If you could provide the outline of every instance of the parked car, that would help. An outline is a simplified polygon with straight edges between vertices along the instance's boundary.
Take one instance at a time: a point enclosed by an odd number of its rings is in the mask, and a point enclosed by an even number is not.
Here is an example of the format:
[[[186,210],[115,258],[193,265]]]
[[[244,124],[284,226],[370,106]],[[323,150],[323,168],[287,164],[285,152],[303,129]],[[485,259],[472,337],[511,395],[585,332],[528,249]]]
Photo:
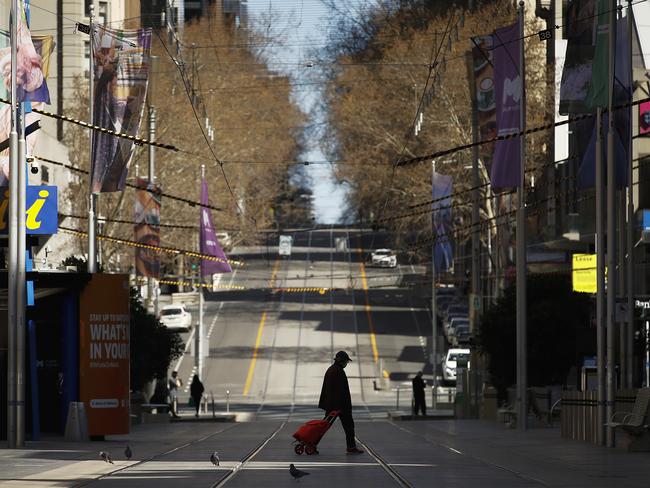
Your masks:
[[[230,234],[226,232],[217,232],[216,235],[217,239],[223,250],[229,251],[231,248],[232,244],[232,240]]]
[[[452,343],[452,339],[455,333],[456,328],[460,327],[462,328],[464,327],[469,328],[469,317],[465,315],[459,315],[457,316],[452,316],[447,318],[449,319],[445,321],[443,325],[444,327],[443,331],[449,342]]]
[[[455,327],[451,330],[450,342],[453,347],[459,347],[463,344],[469,344],[470,334],[469,326],[469,322],[461,322],[455,324]]]
[[[469,368],[469,358],[470,350],[465,348],[456,348],[452,349],[449,349],[442,365],[443,379],[444,383],[455,383],[457,376],[457,360],[460,358],[467,359]]]
[[[448,306],[445,312],[442,317],[446,321],[449,317],[462,315],[465,316],[469,316],[469,309],[467,305],[454,302]]]
[[[167,305],[162,308],[159,315],[159,321],[169,329],[175,329],[189,331],[192,326],[192,314],[185,309],[184,305]]]
[[[373,251],[371,255],[371,265],[381,267],[393,268],[397,266],[397,258],[393,251],[389,249],[378,249]]]

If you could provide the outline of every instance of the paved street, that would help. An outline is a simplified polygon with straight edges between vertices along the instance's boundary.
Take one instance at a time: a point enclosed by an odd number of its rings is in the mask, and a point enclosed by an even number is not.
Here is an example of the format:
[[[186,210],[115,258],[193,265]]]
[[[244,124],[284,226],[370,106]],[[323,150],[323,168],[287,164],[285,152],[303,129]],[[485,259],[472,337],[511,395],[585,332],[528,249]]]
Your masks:
[[[277,257],[277,247],[239,249],[239,256],[246,264],[231,276],[222,276],[220,286],[243,286],[247,289],[207,293],[204,327],[209,350],[203,379],[208,395],[213,394],[217,403],[223,404],[228,389],[232,404],[261,415],[271,414],[276,405],[288,406],[304,413],[305,418],[320,414],[312,409],[317,405],[323,375],[337,350],[347,350],[354,359],[347,370],[354,403],[372,406],[393,406],[396,401],[395,387],[406,380],[405,387],[410,388],[410,379],[418,370],[425,369],[428,363],[426,338],[431,326],[424,300],[403,284],[410,279],[418,279],[414,267],[405,264],[392,269],[373,268],[363,264],[370,246],[380,247],[383,236],[367,232],[333,229],[292,233],[294,240],[292,255],[286,258]],[[180,363],[179,373],[185,384],[182,404],[186,403],[188,384],[193,373],[194,359],[189,350]],[[347,251],[335,251],[336,238],[345,238],[349,244]],[[410,395],[401,394],[406,406],[410,402]],[[424,268],[419,267],[419,280]]]
[[[396,486],[468,488],[477,486],[490,488],[567,487],[607,488],[617,486],[629,488],[646,487],[650,471],[646,453],[629,453],[560,439],[557,429],[536,429],[524,434],[482,421],[428,421],[391,423],[385,420],[371,420],[361,411],[357,411],[357,435],[363,446],[372,452],[353,457],[345,456],[343,432],[336,424],[321,443],[319,457],[298,456],[293,452],[291,435],[299,425],[288,412],[284,420],[222,424],[180,423],[136,426],[131,434],[102,442],[72,444],[58,441],[28,442],[26,450],[0,450],[0,487],[15,487],[176,487],[186,482],[194,487],[237,486],[295,486],[287,470],[290,462],[311,474],[299,483],[304,486],[324,487],[342,484],[361,487]],[[96,454],[103,449],[114,457],[114,466],[102,462]],[[123,450],[127,442],[135,454],[131,461],[124,460]],[[219,468],[210,464],[209,455],[216,450],[221,460]]]

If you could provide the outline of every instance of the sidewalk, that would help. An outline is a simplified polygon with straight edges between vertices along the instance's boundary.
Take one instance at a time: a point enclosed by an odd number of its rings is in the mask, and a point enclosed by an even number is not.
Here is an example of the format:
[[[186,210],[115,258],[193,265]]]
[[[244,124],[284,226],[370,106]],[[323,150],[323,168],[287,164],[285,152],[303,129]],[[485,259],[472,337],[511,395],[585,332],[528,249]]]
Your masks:
[[[490,468],[491,475],[486,479],[476,480],[476,486],[486,487],[493,486],[546,486],[553,487],[626,488],[650,486],[650,453],[629,453],[623,450],[606,448],[561,438],[557,428],[547,428],[531,429],[525,432],[505,429],[500,424],[477,420],[443,420],[432,422],[395,422],[395,426],[417,443],[426,442],[432,452],[448,452],[463,460],[456,473],[451,473],[452,478],[471,478],[471,471],[480,466]],[[515,484],[494,482],[499,471],[504,475],[509,474],[508,478],[516,478]],[[398,454],[391,451],[395,448],[389,442],[379,449],[395,460]],[[471,484],[443,484],[435,486],[474,486]],[[434,479],[440,481],[442,473],[437,473]],[[366,435],[372,437],[374,432],[370,429]],[[410,450],[405,456],[411,457]]]
[[[296,420],[286,424],[279,420],[223,424],[194,423],[186,422],[135,426],[129,436],[115,436],[106,442],[66,443],[57,438],[28,444],[25,450],[0,449],[0,487],[69,487],[83,485],[100,486],[172,488],[186,482],[195,487],[210,486],[233,469],[239,469],[227,486],[296,486],[287,471],[290,462],[312,474],[300,481],[305,487],[352,486],[356,488],[396,486],[372,455],[345,456],[343,431],[337,422],[319,445],[320,456],[297,456],[293,451],[291,434],[301,425]],[[356,424],[358,439],[413,486],[444,488],[527,488],[531,487],[586,488],[647,488],[650,478],[650,453],[629,453],[561,439],[557,429],[534,429],[524,433],[506,429],[496,423],[474,420],[395,421],[359,419]],[[247,463],[241,466],[240,461],[279,428],[283,428]],[[221,467],[211,466],[209,456],[214,449],[221,454]],[[103,463],[97,454],[101,450],[109,452],[115,461],[114,465]],[[128,442],[133,451],[133,460],[124,460],[124,448]],[[110,472],[114,473],[110,478],[99,482],[93,480]]]

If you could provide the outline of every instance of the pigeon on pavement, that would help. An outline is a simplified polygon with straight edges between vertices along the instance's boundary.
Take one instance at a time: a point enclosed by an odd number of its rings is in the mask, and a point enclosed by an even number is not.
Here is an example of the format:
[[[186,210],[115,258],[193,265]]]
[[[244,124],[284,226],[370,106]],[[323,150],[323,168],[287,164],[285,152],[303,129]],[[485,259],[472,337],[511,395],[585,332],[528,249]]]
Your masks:
[[[217,450],[211,454],[210,459],[211,463],[216,466],[219,466],[220,460]]]
[[[101,451],[100,450],[99,455],[103,461],[107,463],[114,464],[108,452]]]
[[[131,449],[129,445],[127,445],[124,452],[125,456],[127,460],[130,460],[133,454]]]
[[[293,465],[295,464],[290,464],[289,469],[290,473],[293,478],[297,480],[302,477],[311,474],[309,473],[298,469]]]

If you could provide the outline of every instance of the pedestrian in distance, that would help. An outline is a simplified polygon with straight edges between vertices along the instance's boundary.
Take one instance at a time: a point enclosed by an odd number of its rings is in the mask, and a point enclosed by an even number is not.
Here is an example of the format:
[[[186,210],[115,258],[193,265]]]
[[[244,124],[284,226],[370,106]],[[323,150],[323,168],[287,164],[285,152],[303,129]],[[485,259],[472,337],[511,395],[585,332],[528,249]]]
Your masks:
[[[352,407],[351,398],[348,381],[344,370],[351,360],[348,354],[344,351],[340,351],[335,354],[334,363],[328,369],[325,374],[319,403],[318,407],[325,411],[326,416],[333,411],[337,411],[346,436],[347,454],[360,454],[365,452],[357,448],[355,438],[355,432],[354,423],[352,415]]]
[[[413,395],[414,400],[413,409],[413,415],[418,415],[418,412],[421,411],[423,416],[426,416],[426,412],[425,389],[426,383],[422,376],[422,371],[419,371],[413,379],[412,381]]]
[[[169,400],[170,404],[170,410],[174,418],[178,418],[180,417],[177,412],[178,390],[183,384],[182,380],[178,376],[178,371],[173,371],[168,381]]]
[[[204,386],[200,380],[198,374],[194,374],[190,387],[190,391],[194,406],[196,411],[195,416],[198,417],[199,413],[200,405],[202,396],[204,392]]]

